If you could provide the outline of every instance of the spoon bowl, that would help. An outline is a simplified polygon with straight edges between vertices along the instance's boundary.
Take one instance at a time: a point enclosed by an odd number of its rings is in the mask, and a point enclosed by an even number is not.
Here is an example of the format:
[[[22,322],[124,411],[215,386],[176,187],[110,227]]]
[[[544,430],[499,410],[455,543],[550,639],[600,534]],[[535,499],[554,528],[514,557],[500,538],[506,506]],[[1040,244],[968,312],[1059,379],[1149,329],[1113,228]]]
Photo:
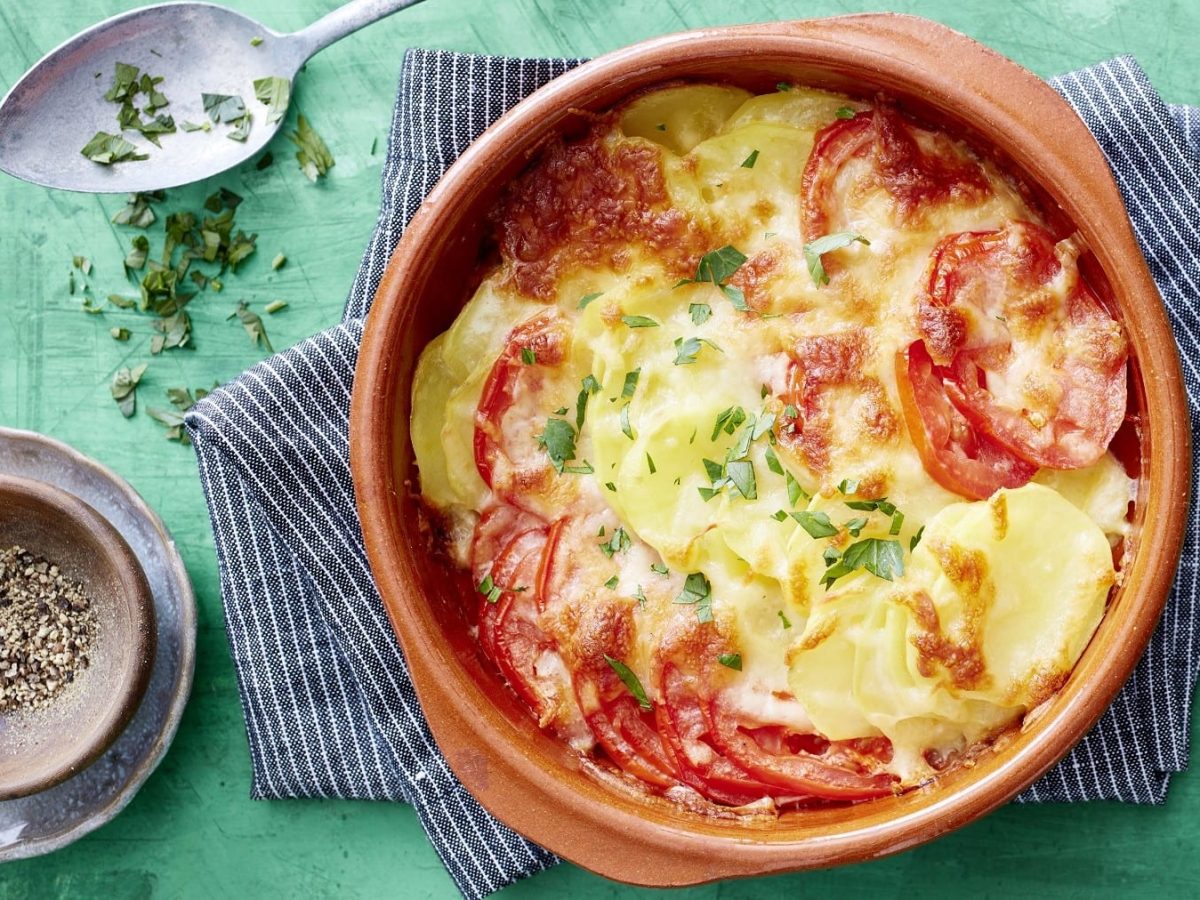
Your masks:
[[[45,56],[15,84],[0,105],[0,169],[21,179],[49,187],[93,193],[137,192],[175,187],[220,173],[259,153],[277,132],[283,121],[267,122],[267,106],[255,99],[254,80],[275,75],[291,81],[308,58],[337,39],[419,0],[354,0],[301,31],[282,35],[239,13],[218,5],[200,2],[165,3],[125,12],[77,34]],[[117,120],[119,104],[106,99],[118,61],[165,80],[157,88],[171,101],[161,112],[173,116],[178,131],[160,136],[161,148],[132,130],[122,132]],[[213,123],[203,108],[202,93],[240,95],[253,119],[246,141],[231,140],[232,125]],[[99,131],[121,135],[149,159],[101,165],[82,155],[81,150]],[[210,130],[184,131],[183,122],[211,125]]]

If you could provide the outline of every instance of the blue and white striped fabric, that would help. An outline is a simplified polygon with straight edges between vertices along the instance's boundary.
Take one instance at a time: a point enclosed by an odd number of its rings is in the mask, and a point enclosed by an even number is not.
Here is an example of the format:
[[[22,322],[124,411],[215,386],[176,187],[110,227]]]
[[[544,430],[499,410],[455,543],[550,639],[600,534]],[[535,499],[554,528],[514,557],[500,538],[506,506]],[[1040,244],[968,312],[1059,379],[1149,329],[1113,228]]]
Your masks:
[[[391,250],[428,189],[477,134],[523,96],[577,63],[570,60],[514,60],[415,50],[405,56],[384,171],[381,213],[339,325],[268,359],[198,404],[187,417],[214,529],[231,651],[237,670],[253,766],[253,796],[264,799],[314,796],[398,800],[413,803],[430,839],[465,897],[481,897],[558,861],[490,817],[456,781],[430,735],[369,571],[356,514],[348,458],[348,412],[354,367],[365,316]],[[1165,106],[1133,59],[1120,58],[1054,80],[1097,137],[1116,173],[1142,246],[1169,309],[1183,353],[1194,428],[1200,406],[1200,329],[1195,298],[1200,297],[1200,177],[1189,141],[1200,139],[1200,116],[1195,109]],[[1200,525],[1193,507],[1184,557],[1163,621],[1131,680],[1091,734],[1060,764],[1019,798],[1025,802],[1107,799],[1161,804],[1172,773],[1186,768],[1190,697],[1199,658],[1197,577]]]

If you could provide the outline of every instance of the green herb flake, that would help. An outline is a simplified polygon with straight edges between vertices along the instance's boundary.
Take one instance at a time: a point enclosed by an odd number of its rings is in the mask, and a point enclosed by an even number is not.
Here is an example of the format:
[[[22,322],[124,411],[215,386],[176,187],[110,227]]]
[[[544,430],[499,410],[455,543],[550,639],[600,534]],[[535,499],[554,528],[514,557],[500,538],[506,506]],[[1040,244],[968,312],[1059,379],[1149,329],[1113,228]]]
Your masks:
[[[279,270],[286,264],[287,258],[285,254],[279,253],[272,259],[271,266],[272,270]]]
[[[759,149],[754,149],[741,164],[741,168],[753,169],[759,156]]]
[[[256,47],[260,46],[263,42],[263,38],[256,35],[250,39],[250,44],[252,47]]]
[[[528,347],[522,347],[520,351],[522,362],[526,365],[534,365],[537,361],[535,351]]]
[[[718,656],[718,662],[722,665],[733,670],[738,671],[742,671],[742,658],[740,653],[726,653]]]
[[[910,552],[914,551],[918,544],[919,544],[922,537],[925,526],[922,525],[909,541]]]
[[[124,259],[124,266],[127,272],[144,269],[149,251],[149,241],[145,235],[135,235],[131,240],[131,249]]]
[[[576,416],[576,431],[581,431],[585,420],[587,403],[590,396],[599,392],[602,387],[592,374],[588,374],[581,382],[581,389],[577,399]]]
[[[633,397],[640,377],[640,367],[625,374],[621,395],[622,398],[629,399]]]
[[[889,529],[889,535],[896,536],[900,534],[904,520],[904,514],[898,510],[892,513],[892,517]]]
[[[620,418],[621,429],[624,435],[631,441],[635,440],[636,438],[629,419],[629,403],[621,407]]]
[[[604,587],[611,590],[616,588],[619,582],[619,579],[617,575],[613,575],[604,583]]]
[[[120,368],[115,372],[110,388],[111,394],[121,413],[126,418],[131,418],[136,412],[136,390],[149,365],[144,363],[132,368]]]
[[[264,347],[267,352],[274,352],[260,317],[249,310],[248,305],[243,301],[239,301],[238,306],[227,318],[231,319],[235,317],[239,319],[253,345]]]
[[[538,444],[545,449],[556,471],[562,474],[565,468],[565,464],[575,458],[576,446],[575,447],[576,432],[568,421],[558,418],[549,418],[542,434],[537,437]]]
[[[651,710],[652,706],[638,677],[626,664],[606,654],[604,658],[636,700],[640,708],[644,710]]]
[[[686,576],[684,588],[674,601],[675,604],[688,605],[695,605],[698,619],[701,623],[712,621],[712,607],[711,585],[702,572],[693,572]]]
[[[844,527],[851,536],[856,537],[860,536],[862,529],[868,524],[868,519],[864,517],[857,517],[845,522]]]
[[[776,84],[776,90],[780,92],[788,92],[793,89],[793,85],[789,82],[781,81]]]
[[[664,123],[659,123],[655,125],[656,130],[664,133],[667,129],[667,125]]]
[[[238,122],[248,114],[241,96],[230,95],[202,93],[201,98],[204,111],[214,123],[234,124]]]
[[[864,569],[879,578],[889,581],[904,573],[903,551],[898,541],[868,538],[850,545],[842,554],[839,563],[828,568],[821,581],[827,590],[839,579],[859,569]]]
[[[605,482],[605,487],[610,491],[616,493],[617,489],[614,483],[610,481]]]
[[[691,303],[689,306],[689,314],[694,325],[701,325],[709,319],[713,313],[710,305],[706,303]]]
[[[792,628],[792,623],[785,614],[783,610],[779,610],[778,615],[781,621],[782,626],[785,630]]]
[[[110,334],[113,339],[121,342],[128,341],[131,335],[130,331],[126,328],[120,327],[114,327],[110,329]]]
[[[281,120],[286,113],[290,99],[291,85],[289,79],[276,76],[271,76],[264,78],[256,79],[253,83],[256,99],[268,107],[267,118],[267,123],[272,124]]]
[[[80,151],[87,159],[102,165],[110,165],[121,162],[145,160],[150,157],[146,154],[137,152],[138,148],[121,136],[98,131],[94,136]]]
[[[829,277],[824,268],[822,260],[823,255],[849,246],[856,242],[869,246],[871,242],[863,236],[854,232],[841,232],[824,236],[804,245],[803,250],[807,266],[814,285],[819,286],[829,283]]]
[[[794,420],[798,418],[799,414],[797,407],[791,403],[784,406],[784,414],[785,418]]]
[[[652,475],[656,474],[657,470],[654,462],[650,454],[647,451],[646,455],[646,459],[649,472]]]
[[[840,106],[835,112],[835,117],[844,120],[853,119],[856,115],[855,110],[847,106]]]
[[[288,305],[287,301],[280,300],[276,300],[269,303],[265,306],[265,310],[267,313],[272,315],[285,309]]]
[[[504,591],[498,586],[494,582],[490,573],[480,583],[477,587],[477,591],[486,598],[487,602],[494,604],[498,601]]]
[[[637,328],[658,327],[659,323],[650,317],[639,315],[623,315],[620,320],[627,326],[631,328]]]
[[[669,574],[669,569],[664,563],[655,563],[650,566],[651,571],[664,577]]]
[[[765,459],[769,470],[775,474],[781,476],[785,476],[785,472],[777,456],[772,448],[768,446],[765,451]]]
[[[315,183],[320,177],[324,177],[335,164],[335,160],[323,140],[312,128],[302,113],[297,120],[297,129],[288,135],[289,139],[299,148],[296,157],[302,171],[309,180]]]
[[[748,460],[734,460],[727,463],[725,467],[726,475],[745,499],[753,500],[757,498],[755,474],[752,463]]]
[[[633,597],[638,603],[640,608],[645,608],[647,603],[647,599],[644,593],[642,586],[638,585]]]
[[[789,513],[810,536],[816,539],[834,536],[838,533],[838,529],[831,521],[827,513],[823,512],[802,511]]]
[[[589,293],[581,298],[578,304],[578,309],[582,310],[595,300],[602,296],[603,292],[596,292],[594,293]]]
[[[613,531],[609,540],[600,544],[599,547],[606,557],[611,559],[615,553],[628,551],[632,545],[632,541],[629,535],[623,527],[619,527]]]

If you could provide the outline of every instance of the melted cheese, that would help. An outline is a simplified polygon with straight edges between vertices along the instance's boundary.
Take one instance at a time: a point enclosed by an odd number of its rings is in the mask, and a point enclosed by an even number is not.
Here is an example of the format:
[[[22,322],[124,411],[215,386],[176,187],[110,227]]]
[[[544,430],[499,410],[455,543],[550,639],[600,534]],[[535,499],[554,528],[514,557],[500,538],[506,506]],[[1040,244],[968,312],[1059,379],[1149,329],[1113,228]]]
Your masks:
[[[930,777],[929,753],[945,759],[1013,722],[1065,681],[1099,621],[1114,574],[1108,545],[1126,534],[1132,483],[1111,454],[1085,470],[1039,473],[1035,483],[968,504],[929,478],[900,417],[894,358],[915,339],[917,298],[931,250],[947,232],[994,229],[1014,220],[1039,221],[1013,184],[988,161],[978,161],[992,189],[986,198],[942,201],[913,222],[900,222],[885,190],[861,184],[860,159],[847,164],[838,181],[846,200],[835,228],[857,230],[871,240],[825,255],[831,283],[815,285],[804,260],[799,186],[816,134],[848,99],[803,88],[760,96],[717,85],[677,86],[645,95],[591,136],[587,158],[608,160],[594,215],[572,205],[570,153],[553,151],[555,180],[510,202],[500,258],[449,331],[425,349],[414,380],[412,435],[424,498],[453,517],[466,517],[496,502],[476,469],[472,444],[480,393],[511,329],[545,309],[557,309],[573,330],[568,362],[540,396],[526,396],[508,413],[507,431],[535,449],[548,419],[558,416],[574,425],[581,379],[590,373],[601,388],[588,398],[574,462],[587,461],[593,473],[555,475],[581,485],[546,516],[609,515],[631,534],[633,547],[611,557],[581,538],[570,593],[547,613],[546,629],[567,642],[580,608],[645,595],[632,609],[633,637],[625,660],[657,703],[657,655],[663,642],[697,616],[695,607],[675,602],[688,572],[703,572],[711,584],[712,611],[719,633],[741,654],[742,670],[728,680],[732,704],[752,721],[817,731],[832,740],[886,735],[896,749],[891,768],[908,785]],[[783,427],[791,350],[839,334],[862,350],[852,378],[828,392],[823,465],[764,433],[748,447],[757,496],[749,500],[730,485],[708,501],[705,458],[720,464],[742,431],[712,433],[720,413],[735,408]],[[899,542],[905,573],[888,582],[861,568],[825,589],[826,549],[851,543],[844,526],[863,517],[860,537]],[[683,283],[702,253],[729,244],[749,258],[731,280],[754,312],[742,312],[712,283]],[[894,535],[891,516],[851,509],[837,487],[845,479],[857,480],[864,495],[888,498],[905,516]],[[782,509],[828,517],[840,535],[816,539]],[[809,498],[792,505],[787,478],[773,471],[768,450]],[[677,364],[678,341],[704,339],[692,364]],[[542,657],[538,669],[570,679],[560,658]],[[970,160],[970,151],[942,136],[921,137]],[[661,183],[647,181],[646,155],[656,160]],[[656,327],[630,328],[623,317],[650,317]],[[639,372],[633,397],[622,395],[628,373]],[[692,322],[698,303],[712,308],[706,322]],[[542,220],[521,204],[546,202]]]

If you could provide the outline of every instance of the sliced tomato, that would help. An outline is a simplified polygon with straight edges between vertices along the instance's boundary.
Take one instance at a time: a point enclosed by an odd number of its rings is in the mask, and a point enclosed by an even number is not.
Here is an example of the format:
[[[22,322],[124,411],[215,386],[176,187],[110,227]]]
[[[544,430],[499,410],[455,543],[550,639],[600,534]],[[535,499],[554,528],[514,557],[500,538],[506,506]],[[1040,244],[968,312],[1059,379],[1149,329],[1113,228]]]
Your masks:
[[[957,233],[944,238],[933,251],[928,287],[919,304],[919,329],[932,362],[947,369],[946,395],[975,428],[1030,464],[1068,470],[1090,465],[1101,457],[1123,421],[1126,404],[1126,343],[1121,329],[1078,275],[1073,244],[1057,245],[1047,230],[1029,222],[1015,222],[998,231]]]
[[[976,161],[961,154],[947,139],[924,132],[928,139],[923,143],[917,139],[922,130],[892,109],[881,106],[860,112],[850,119],[835,121],[818,132],[802,178],[802,231],[807,242],[837,229],[834,219],[844,193],[838,190],[837,180],[842,169],[851,158],[868,158],[871,164],[869,180],[883,187],[893,199],[901,221],[907,220],[923,207],[950,199],[981,199],[991,191],[984,170]]]
[[[585,720],[597,741],[612,761],[624,771],[656,786],[669,787],[678,784],[677,770],[654,726],[653,714],[642,709],[611,669],[607,673],[595,667],[590,672],[574,672],[576,698]]]
[[[803,797],[776,797],[782,792],[755,779],[744,770],[724,757],[712,747],[709,730],[692,677],[686,675],[671,661],[660,666],[659,680],[661,701],[656,710],[657,727],[675,761],[680,780],[711,800],[728,805],[744,805],[768,797],[777,798],[777,803],[799,800]]]
[[[484,482],[510,504],[527,508],[526,498],[538,475],[549,469],[549,460],[542,454],[529,458],[536,450],[536,442],[526,441],[518,452],[512,452],[505,439],[504,419],[513,406],[520,386],[536,395],[546,378],[547,370],[561,365],[566,354],[570,331],[562,318],[556,311],[546,311],[516,326],[507,337],[504,347],[484,383],[476,413],[473,446],[476,466]]]
[[[948,374],[934,366],[923,343],[919,340],[897,355],[897,381],[905,423],[927,473],[944,488],[971,499],[986,499],[1001,487],[1014,488],[1027,483],[1037,471],[1036,467],[1019,458],[986,434],[981,434],[950,401],[946,386]]]
[[[491,577],[494,586],[500,589],[499,597],[492,602],[486,595],[480,595],[478,622],[480,644],[490,659],[497,660],[496,636],[498,623],[518,592],[514,588],[526,588],[525,594],[535,589],[537,569],[546,543],[546,530],[542,528],[532,528],[519,533],[510,539],[496,558],[487,574]],[[528,571],[533,564],[533,572]],[[523,577],[529,581],[522,583]]]
[[[483,512],[474,528],[470,552],[471,568],[476,585],[484,578],[509,541],[517,534],[545,526],[541,518],[508,504],[496,504]]]
[[[773,752],[760,744],[752,733],[757,724],[746,727],[735,710],[719,695],[702,707],[716,746],[731,760],[755,778],[777,788],[828,800],[857,801],[892,795],[898,782],[896,777],[888,773],[869,774],[831,763],[824,758],[804,751],[794,752],[789,748],[782,747],[783,752]]]

